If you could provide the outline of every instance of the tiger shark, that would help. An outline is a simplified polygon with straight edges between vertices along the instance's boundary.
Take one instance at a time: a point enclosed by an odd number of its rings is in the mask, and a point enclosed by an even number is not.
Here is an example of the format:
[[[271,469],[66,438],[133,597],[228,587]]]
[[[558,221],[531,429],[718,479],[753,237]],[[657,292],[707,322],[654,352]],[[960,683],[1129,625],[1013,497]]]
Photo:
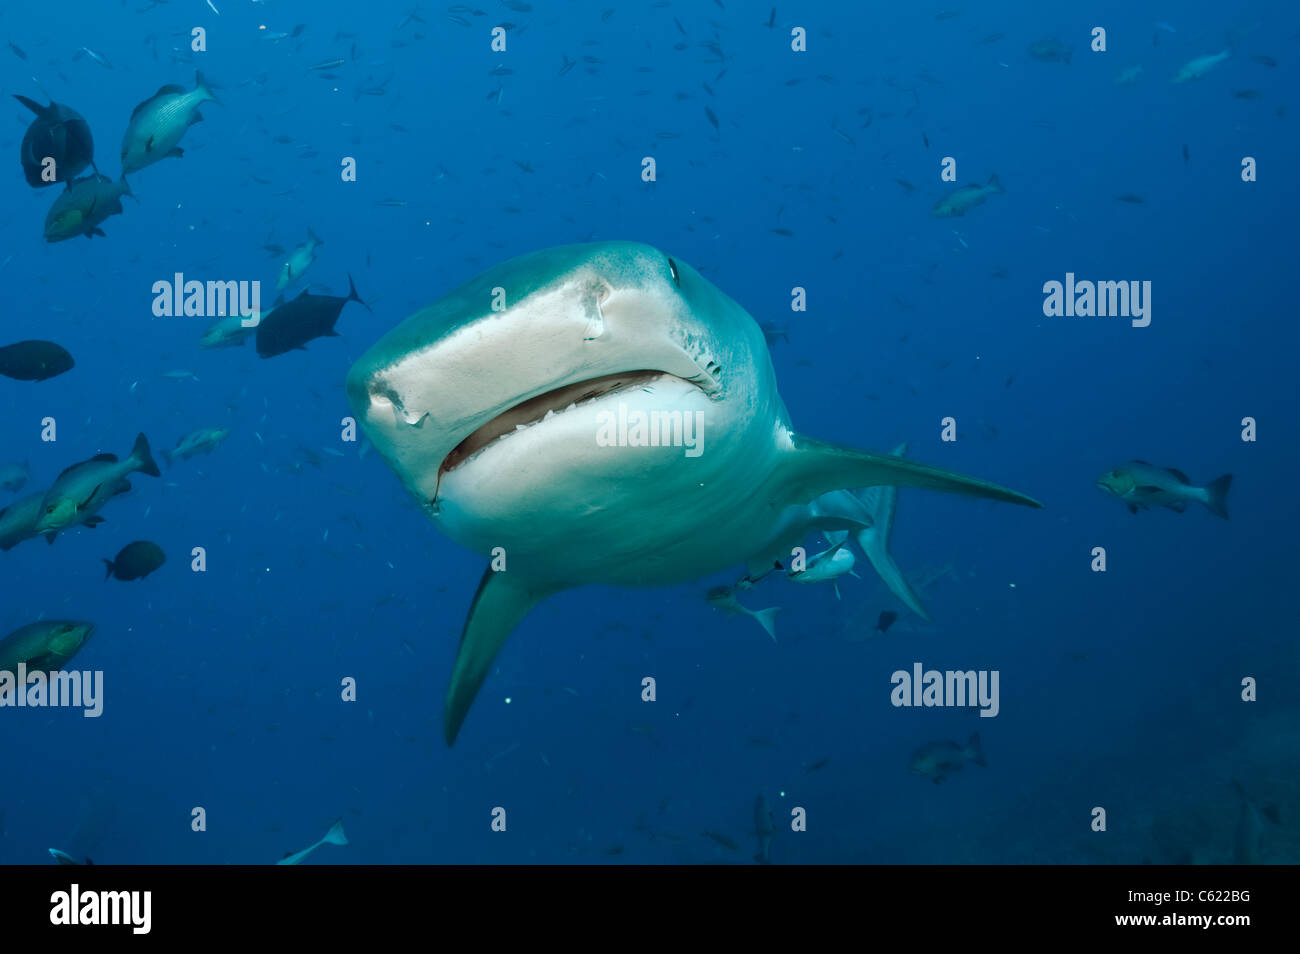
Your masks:
[[[831,444],[796,432],[780,395],[762,329],[743,308],[688,265],[648,245],[621,241],[557,247],[534,252],[494,266],[403,321],[356,360],[345,381],[349,402],[365,434],[439,529],[458,544],[491,559],[468,611],[444,704],[444,737],[452,746],[501,646],[534,605],[552,594],[581,585],[660,586],[695,580],[741,564],[768,570],[811,531],[863,529],[859,511],[838,513],[834,491],[879,486],[923,488],[1039,507],[1038,501],[998,485],[897,457]],[[644,430],[608,426],[614,421],[660,421],[659,440],[646,440]]]

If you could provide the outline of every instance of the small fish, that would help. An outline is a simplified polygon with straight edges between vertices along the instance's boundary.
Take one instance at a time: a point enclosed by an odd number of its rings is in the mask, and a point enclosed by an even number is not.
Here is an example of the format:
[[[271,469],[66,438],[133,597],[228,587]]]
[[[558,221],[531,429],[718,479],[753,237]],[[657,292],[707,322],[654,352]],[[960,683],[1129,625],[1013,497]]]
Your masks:
[[[75,364],[74,359],[64,348],[52,342],[39,340],[27,340],[0,348],[0,375],[18,380],[35,381],[46,380],[71,370]]]
[[[1144,71],[1142,65],[1131,65],[1120,72],[1113,81],[1115,85],[1131,85],[1141,76]]]
[[[199,453],[209,454],[221,444],[231,433],[231,429],[226,427],[201,428],[191,432],[182,437],[171,451],[164,451],[163,455],[169,467],[178,459],[188,459]]]
[[[94,866],[93,861],[88,857],[83,861],[77,861],[70,855],[58,849],[50,848],[48,851],[51,856],[59,865],[68,866]]]
[[[900,186],[906,194],[910,194],[915,191],[915,186],[908,181],[898,178],[894,178],[894,182]]]
[[[296,247],[282,266],[277,282],[276,290],[280,291],[300,278],[315,260],[318,247],[324,243],[309,227],[307,241]]]
[[[1271,56],[1265,55],[1252,55],[1249,61],[1266,67],[1273,68],[1278,65],[1278,60]]]
[[[1126,202],[1132,204],[1143,204],[1144,200],[1142,196],[1132,193],[1124,193],[1114,197],[1116,201]]]
[[[1028,46],[1027,51],[1031,57],[1042,62],[1063,62],[1066,66],[1070,64],[1073,50],[1073,46],[1067,46],[1055,37],[1048,37],[1036,41]]]
[[[1201,79],[1207,74],[1230,56],[1229,50],[1225,49],[1217,54],[1208,54],[1194,59],[1181,66],[1171,81],[1179,84]]]
[[[280,865],[298,865],[317,848],[325,844],[331,844],[341,846],[349,845],[340,817],[320,840],[300,851],[288,853],[275,864]]]
[[[153,96],[139,104],[132,113],[122,144],[121,153],[123,175],[135,172],[168,157],[182,157],[183,153],[178,144],[190,126],[204,120],[198,108],[205,102],[220,103],[210,89],[202,73],[197,71],[195,89],[188,91],[176,84],[163,85]]]
[[[27,54],[18,46],[11,41],[8,41],[8,46],[14,54],[23,60],[27,60],[28,58]]]
[[[1189,148],[1187,144],[1183,144],[1181,149],[1183,158],[1185,163],[1190,162],[1190,155]]]
[[[724,835],[713,831],[703,831],[701,835],[710,839],[724,848],[730,851],[739,851],[739,845],[731,839]]]
[[[750,610],[742,605],[736,597],[732,587],[722,586],[710,590],[706,596],[706,600],[712,605],[727,612],[737,614],[750,616],[758,622],[775,642],[775,616],[781,607],[772,607],[757,611]]]
[[[789,229],[781,227],[782,228],[773,228],[769,230],[771,233],[787,237],[794,237],[795,233]]]
[[[1255,100],[1260,98],[1262,94],[1260,90],[1254,89],[1243,89],[1234,92],[1234,97],[1239,99],[1248,100]]]
[[[82,46],[77,56],[83,54],[88,55],[92,60],[108,69],[113,69],[112,64],[104,57],[87,47]]]
[[[935,784],[939,784],[950,774],[961,769],[967,761],[982,766],[987,765],[978,733],[973,733],[965,745],[949,741],[938,741],[925,744],[916,750],[912,757],[909,768],[911,773],[930,778]]]
[[[16,492],[24,486],[30,478],[30,469],[27,462],[20,463],[15,462],[11,463],[0,464],[0,489],[10,492]]]
[[[218,8],[214,4],[213,0],[205,0],[210,9],[218,16],[220,16],[220,12]]]
[[[1201,502],[1215,515],[1225,520],[1229,519],[1226,503],[1227,495],[1233,478],[1231,474],[1225,474],[1203,487],[1194,486],[1187,476],[1177,469],[1157,467],[1144,461],[1133,460],[1107,471],[1096,480],[1098,488],[1124,501],[1131,514],[1157,505],[1180,513],[1184,512],[1189,501]]]
[[[15,673],[19,664],[25,664],[31,670],[55,671],[61,669],[85,644],[96,628],[93,623],[58,619],[38,621],[21,627],[0,640],[0,672]]]
[[[805,774],[809,774],[825,767],[829,762],[829,758],[822,758],[811,764],[805,768]]]
[[[199,380],[193,372],[181,369],[160,372],[160,376],[172,380],[192,380],[196,382]]]
[[[103,559],[106,569],[106,580],[112,576],[121,581],[131,581],[145,578],[163,565],[166,561],[165,555],[160,547],[150,541],[136,541],[123,548],[114,559]]]
[[[939,217],[962,216],[972,208],[983,203],[989,195],[1000,194],[1004,192],[997,175],[993,173],[985,185],[968,185],[960,187],[941,199],[932,209],[932,216]]]
[[[894,611],[887,610],[880,613],[875,629],[883,634],[889,629],[898,618],[898,614]]]
[[[308,68],[310,71],[329,70],[344,65],[347,61],[342,58],[336,58],[321,62]]]
[[[717,117],[709,107],[705,105],[704,110],[711,125],[717,130],[719,130],[719,123]]]

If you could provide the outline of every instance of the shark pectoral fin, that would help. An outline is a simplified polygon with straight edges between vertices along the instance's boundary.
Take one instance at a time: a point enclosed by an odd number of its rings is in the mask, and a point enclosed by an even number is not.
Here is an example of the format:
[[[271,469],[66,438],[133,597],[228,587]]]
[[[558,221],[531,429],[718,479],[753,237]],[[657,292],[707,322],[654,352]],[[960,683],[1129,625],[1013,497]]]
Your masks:
[[[848,448],[792,433],[790,437],[792,446],[785,454],[772,482],[771,497],[775,506],[806,503],[821,495],[835,490],[883,485],[899,487],[913,487],[974,496],[1041,508],[1041,503],[1027,496],[992,483],[890,455],[880,455]]]
[[[467,618],[446,696],[444,712],[444,735],[448,746],[452,745],[497,653],[512,631],[537,602],[565,587],[561,585],[531,583],[506,570],[498,572],[489,568],[484,574]]]
[[[890,591],[913,612],[928,623],[932,621],[921,600],[900,570],[888,550],[887,539],[883,533],[870,530],[857,535],[859,544],[878,575]]]

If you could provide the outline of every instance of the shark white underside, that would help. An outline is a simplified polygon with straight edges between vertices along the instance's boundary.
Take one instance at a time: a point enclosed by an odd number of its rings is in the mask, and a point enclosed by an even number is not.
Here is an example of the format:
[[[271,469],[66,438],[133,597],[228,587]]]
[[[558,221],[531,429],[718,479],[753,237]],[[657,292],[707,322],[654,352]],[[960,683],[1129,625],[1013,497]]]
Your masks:
[[[465,625],[443,712],[445,737],[452,744],[500,646],[536,602],[559,590],[590,583],[648,586],[686,582],[741,564],[769,569],[811,530],[863,530],[866,525],[813,500],[838,490],[885,485],[919,487],[1037,506],[1033,499],[987,482],[901,459],[828,444],[795,433],[780,395],[762,331],[747,312],[689,266],[643,243],[611,242],[546,249],[495,266],[406,320],[359,358],[346,379],[349,401],[370,440],[444,533],[485,558],[502,547],[507,569],[485,572]],[[656,412],[697,416],[702,443],[695,457],[682,446],[605,446],[598,438],[611,416]]]

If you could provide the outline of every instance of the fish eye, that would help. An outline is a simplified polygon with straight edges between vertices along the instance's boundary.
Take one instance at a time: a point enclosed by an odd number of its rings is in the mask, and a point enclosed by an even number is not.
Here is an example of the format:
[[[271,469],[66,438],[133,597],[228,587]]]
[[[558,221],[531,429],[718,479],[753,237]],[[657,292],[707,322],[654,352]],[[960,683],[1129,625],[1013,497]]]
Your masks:
[[[52,514],[56,509],[55,505],[50,505],[45,509],[46,514]]]
[[[669,265],[671,274],[675,284],[680,289],[680,278],[678,269],[673,259],[670,256],[667,260]]]

